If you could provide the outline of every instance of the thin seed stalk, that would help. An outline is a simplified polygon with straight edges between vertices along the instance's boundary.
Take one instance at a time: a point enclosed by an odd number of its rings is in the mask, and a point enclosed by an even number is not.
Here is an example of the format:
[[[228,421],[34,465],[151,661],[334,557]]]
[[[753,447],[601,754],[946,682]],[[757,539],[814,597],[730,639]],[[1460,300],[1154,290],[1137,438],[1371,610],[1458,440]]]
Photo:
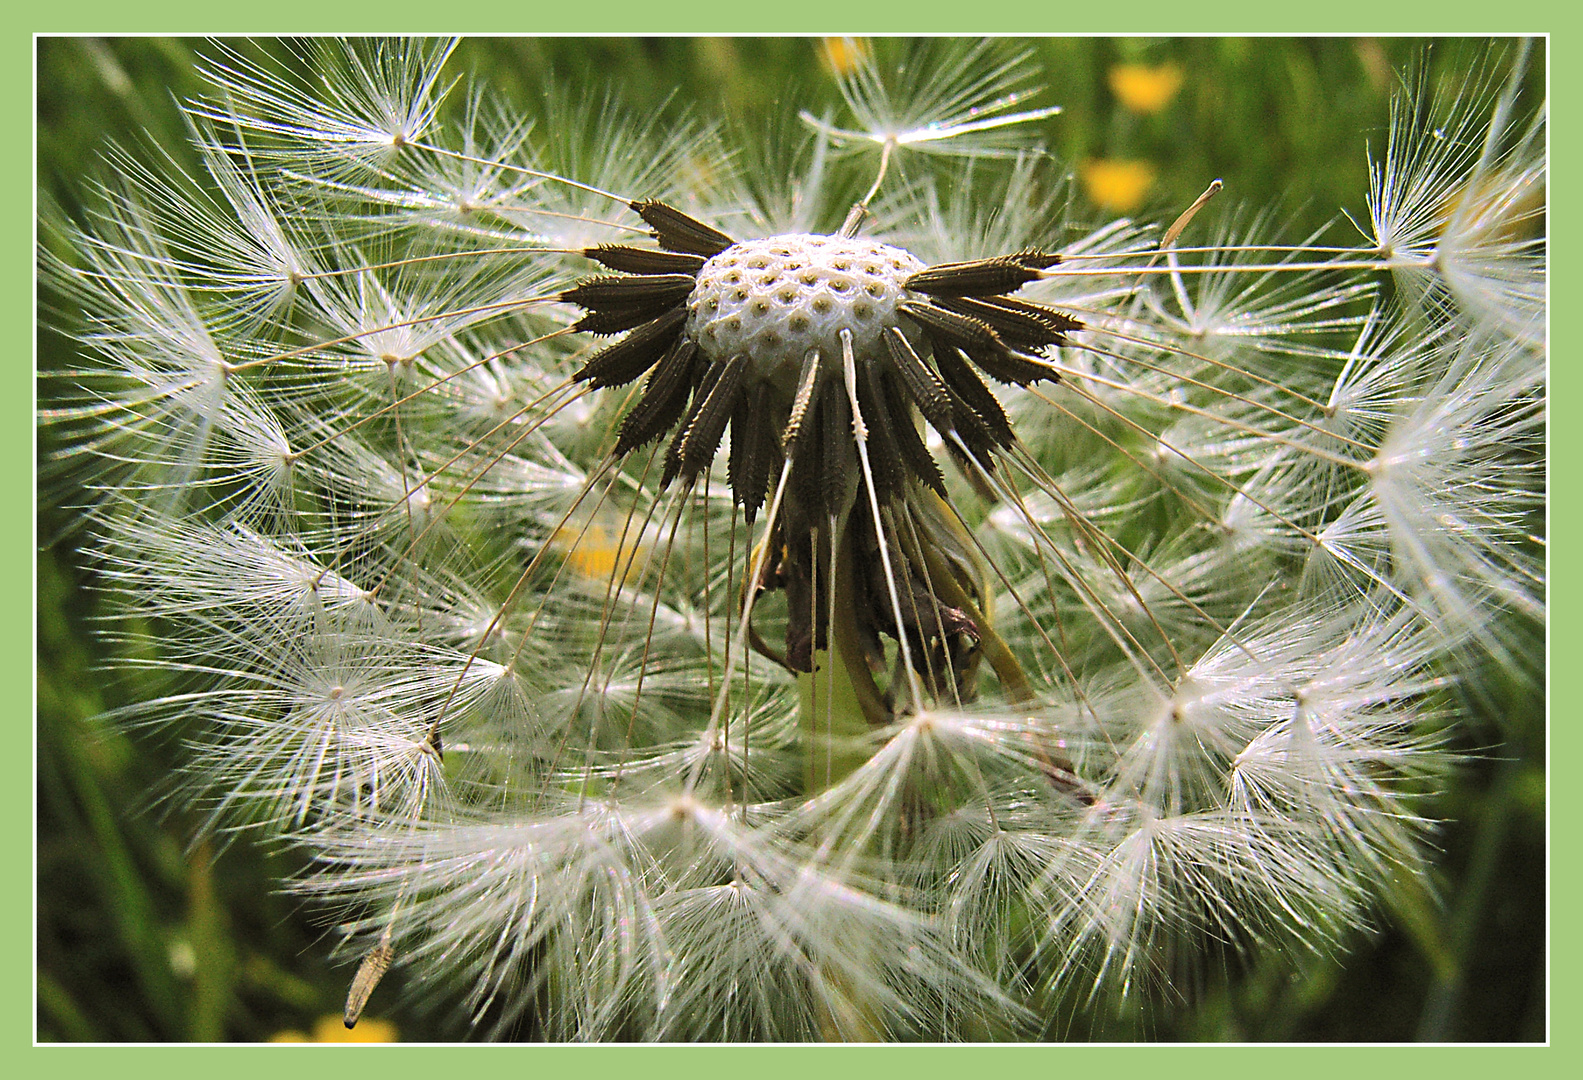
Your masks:
[[[828,632],[828,648],[814,653],[813,672],[798,674],[800,716],[805,752],[805,796],[811,796],[840,782],[869,758],[868,736],[874,727],[886,723],[891,716],[867,663],[858,633],[850,531],[843,522],[833,577],[833,616]]]

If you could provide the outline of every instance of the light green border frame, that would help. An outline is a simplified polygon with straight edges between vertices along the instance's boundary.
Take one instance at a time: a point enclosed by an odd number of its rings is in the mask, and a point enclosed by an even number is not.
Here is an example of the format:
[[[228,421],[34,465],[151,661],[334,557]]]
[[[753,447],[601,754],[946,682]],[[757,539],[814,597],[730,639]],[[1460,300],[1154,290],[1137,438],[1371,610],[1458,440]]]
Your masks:
[[[221,5],[209,0],[80,0],[27,7],[6,17],[5,61],[0,68],[13,159],[29,148],[28,170],[10,170],[0,250],[6,252],[16,353],[3,370],[0,484],[19,495],[0,535],[6,584],[3,664],[29,708],[13,725],[28,728],[27,752],[9,755],[0,787],[11,866],[29,868],[30,889],[6,889],[3,943],[6,1060],[25,1075],[117,1075],[126,1070],[172,1076],[224,1072],[228,1079],[254,1076],[433,1077],[460,1064],[471,1073],[521,1072],[533,1078],[609,1076],[643,1080],[708,1071],[752,1080],[897,1072],[907,1077],[1098,1078],[1103,1070],[1158,1076],[1324,1076],[1331,1079],[1417,1073],[1496,1080],[1572,1075],[1582,1066],[1579,923],[1571,918],[1581,882],[1576,837],[1579,785],[1565,783],[1551,801],[1551,896],[1562,900],[1550,929],[1550,1047],[975,1047],[365,1047],[359,1060],[335,1055],[360,1052],[351,1046],[198,1048],[30,1047],[34,1023],[32,931],[33,798],[32,743],[34,529],[20,508],[35,506],[32,363],[33,289],[33,35],[37,33],[385,32],[738,34],[871,33],[1124,34],[1551,33],[1552,169],[1565,186],[1578,177],[1574,119],[1583,73],[1571,48],[1576,37],[1556,0],[1502,6],[1486,0],[1332,0],[1315,4],[1272,3],[1268,0],[1132,0],[1124,5],[1008,0],[980,6],[925,0],[750,2],[714,0],[691,6],[622,0],[543,6],[536,0],[463,4],[277,1],[267,5]],[[1583,738],[1583,713],[1562,690],[1583,649],[1578,613],[1580,572],[1568,554],[1583,513],[1583,427],[1565,422],[1583,406],[1583,366],[1567,343],[1579,336],[1560,320],[1552,376],[1551,516],[1552,555],[1550,656],[1560,659],[1563,681],[1546,695],[1552,707],[1547,760],[1567,765]],[[1550,201],[1553,296],[1575,297],[1569,238],[1578,230],[1569,203]]]

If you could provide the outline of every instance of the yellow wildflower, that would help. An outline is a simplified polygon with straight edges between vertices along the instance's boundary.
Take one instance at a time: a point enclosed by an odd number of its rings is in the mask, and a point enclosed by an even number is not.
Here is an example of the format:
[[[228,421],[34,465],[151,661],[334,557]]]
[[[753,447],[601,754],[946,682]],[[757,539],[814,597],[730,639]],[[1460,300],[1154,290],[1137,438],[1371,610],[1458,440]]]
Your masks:
[[[1144,160],[1087,159],[1079,170],[1084,189],[1090,201],[1103,210],[1124,213],[1134,210],[1142,204],[1156,178],[1157,170],[1153,163]]]
[[[1156,66],[1131,63],[1114,65],[1109,70],[1108,79],[1111,90],[1124,107],[1136,113],[1153,114],[1165,108],[1180,90],[1185,74],[1179,65],[1169,62]]]
[[[391,1043],[399,1041],[396,1026],[388,1021],[365,1019],[359,1022],[355,1028],[346,1029],[341,1015],[322,1015],[315,1023],[312,1035],[295,1030],[284,1030],[270,1037],[271,1043]]]
[[[601,583],[608,582],[619,565],[622,571],[623,584],[632,585],[641,575],[645,567],[647,548],[640,540],[639,530],[618,520],[606,521],[595,519],[583,526],[569,523],[558,529],[552,538],[551,544],[564,558],[567,566],[585,578]]]
[[[1442,204],[1441,215],[1442,222],[1438,230],[1442,234],[1455,223],[1464,246],[1519,244],[1537,236],[1543,227],[1546,189],[1542,176],[1537,173],[1510,173],[1500,172],[1471,179],[1452,192]]]
[[[864,39],[849,37],[827,37],[822,40],[824,56],[827,66],[835,76],[845,76],[855,69],[868,55],[868,47]]]

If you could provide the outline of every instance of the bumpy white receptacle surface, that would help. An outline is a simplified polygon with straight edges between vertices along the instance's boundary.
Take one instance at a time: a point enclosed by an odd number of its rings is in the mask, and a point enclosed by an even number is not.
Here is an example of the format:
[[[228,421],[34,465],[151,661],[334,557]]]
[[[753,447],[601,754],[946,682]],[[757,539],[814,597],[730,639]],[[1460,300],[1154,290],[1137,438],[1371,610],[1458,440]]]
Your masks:
[[[794,234],[737,243],[709,260],[698,274],[698,283],[690,298],[687,331],[707,356],[718,358],[747,354],[758,376],[774,380],[795,379],[808,350],[817,348],[826,358],[841,356],[839,331],[850,330],[857,353],[869,352],[879,346],[879,335],[886,326],[896,325],[896,306],[907,295],[901,283],[925,265],[903,249],[871,240],[820,235]]]

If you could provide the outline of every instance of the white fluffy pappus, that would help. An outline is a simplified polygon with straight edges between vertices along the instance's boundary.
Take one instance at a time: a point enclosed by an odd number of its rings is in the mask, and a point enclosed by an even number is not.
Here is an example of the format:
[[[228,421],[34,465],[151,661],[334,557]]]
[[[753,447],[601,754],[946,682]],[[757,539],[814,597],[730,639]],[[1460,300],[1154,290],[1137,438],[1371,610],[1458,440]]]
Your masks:
[[[445,992],[483,1033],[563,1039],[996,1039],[1048,1035],[1071,1002],[1168,998],[1177,972],[1231,952],[1339,950],[1428,859],[1424,799],[1452,768],[1453,686],[1476,655],[1506,662],[1502,623],[1544,621],[1544,117],[1521,94],[1528,55],[1432,106],[1404,95],[1368,194],[1371,235],[1349,248],[1314,232],[1283,244],[1274,212],[1151,225],[1098,218],[1038,140],[1055,114],[1030,57],[1000,42],[853,45],[839,113],[807,112],[768,154],[733,157],[724,127],[548,93],[537,116],[458,85],[454,42],[313,42],[290,68],[217,45],[212,94],[188,109],[205,177],[170,176],[170,162],[128,168],[45,271],[80,313],[81,364],[54,379],[47,413],[92,504],[93,544],[130,625],[152,627],[172,690],[125,715],[196,733],[179,789],[215,821],[303,845],[316,868],[293,886],[339,913],[350,955],[372,955]]]

